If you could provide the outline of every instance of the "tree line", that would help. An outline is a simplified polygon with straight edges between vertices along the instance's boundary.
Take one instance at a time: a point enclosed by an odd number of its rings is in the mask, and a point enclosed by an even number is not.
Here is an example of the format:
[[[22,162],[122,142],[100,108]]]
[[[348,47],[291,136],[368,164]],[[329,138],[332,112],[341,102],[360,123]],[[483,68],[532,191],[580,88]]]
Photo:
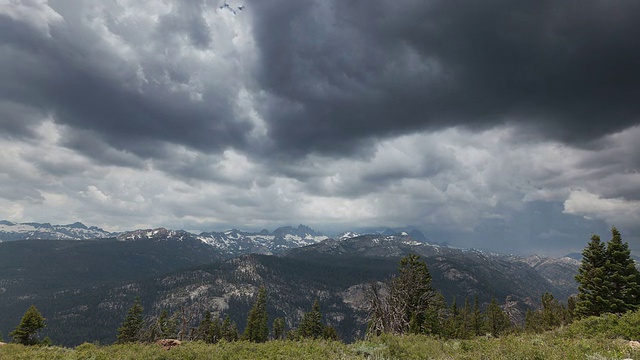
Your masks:
[[[628,244],[622,241],[619,231],[613,226],[611,240],[604,244],[595,233],[582,253],[583,258],[575,278],[579,285],[577,296],[571,296],[565,306],[548,293],[542,295],[539,308],[526,312],[524,327],[518,327],[494,298],[482,309],[475,295],[472,306],[469,298],[464,299],[464,306],[459,306],[454,298],[451,305],[446,305],[443,296],[431,286],[431,277],[426,263],[419,255],[411,254],[400,260],[397,275],[385,283],[370,284],[366,292],[369,319],[366,336],[376,336],[384,333],[397,334],[426,334],[449,338],[465,339],[483,335],[499,336],[514,331],[544,332],[570,323],[575,319],[611,313],[619,314],[640,309],[640,273],[630,255]],[[138,297],[128,310],[122,324],[117,330],[117,341],[121,343],[132,342],[153,342],[160,339],[173,338],[211,343],[242,340],[253,342],[288,339],[297,340],[306,338],[339,340],[335,329],[323,322],[319,302],[315,299],[310,310],[304,314],[297,328],[287,329],[283,318],[275,318],[270,331],[268,324],[266,287],[262,286],[258,290],[256,298],[247,316],[247,324],[242,334],[227,314],[222,320],[208,310],[196,327],[192,326],[193,316],[185,307],[171,315],[165,310],[155,317],[143,317],[144,310]],[[45,325],[45,319],[33,304],[26,312],[18,326],[9,334],[14,342],[26,345],[51,344],[51,339],[38,340],[37,334]]]
[[[493,297],[485,311],[481,311],[476,295],[472,308],[467,298],[463,307],[458,307],[454,298],[451,306],[447,307],[441,294],[431,287],[431,277],[426,264],[418,255],[409,255],[400,261],[398,275],[383,285],[370,285],[368,292],[370,321],[366,336],[379,335],[383,333],[400,334],[406,333],[421,334],[431,334],[449,338],[467,338],[480,335],[499,336],[510,331],[519,330]],[[579,284],[577,296],[570,297],[566,305],[561,303],[549,293],[542,294],[539,309],[527,310],[523,331],[540,332],[550,330],[570,323],[574,320],[590,316],[599,316],[606,313],[620,314],[640,309],[640,273],[630,255],[628,244],[622,241],[619,231],[613,226],[611,240],[606,243],[601,242],[600,237],[594,234],[582,254],[583,258],[575,279]]]
[[[207,310],[197,326],[190,328],[193,318],[184,307],[179,311],[170,316],[165,309],[158,317],[144,319],[143,310],[139,297],[135,299],[133,306],[129,308],[122,324],[118,329],[117,339],[118,343],[137,342],[152,342],[162,339],[175,338],[180,340],[201,341],[208,343],[216,343],[223,340],[229,342],[241,340],[253,342],[265,342],[272,339],[277,340],[287,339],[296,340],[305,338],[338,340],[337,330],[323,322],[318,299],[314,300],[311,310],[304,314],[300,323],[297,328],[287,330],[285,320],[279,317],[273,321],[271,332],[268,326],[267,299],[266,287],[262,286],[258,291],[255,301],[247,317],[247,324],[243,333],[239,333],[237,325],[227,314],[222,321],[218,316]]]

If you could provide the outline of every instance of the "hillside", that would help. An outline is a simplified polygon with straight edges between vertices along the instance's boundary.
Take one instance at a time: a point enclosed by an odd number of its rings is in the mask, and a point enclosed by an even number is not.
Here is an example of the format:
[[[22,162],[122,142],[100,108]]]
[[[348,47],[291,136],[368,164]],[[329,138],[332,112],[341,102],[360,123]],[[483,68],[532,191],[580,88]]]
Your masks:
[[[208,246],[198,242],[162,242],[147,240],[132,242],[124,242],[113,239],[98,240],[62,240],[58,241],[38,240],[15,241],[0,243],[0,314],[0,331],[7,335],[17,323],[27,307],[33,303],[46,315],[52,337],[57,336],[63,341],[67,338],[73,338],[70,328],[77,326],[91,339],[100,339],[95,335],[103,332],[92,321],[93,315],[87,315],[87,304],[94,298],[101,298],[113,287],[123,283],[140,280],[179,269],[217,261],[220,257]],[[109,320],[113,315],[109,309],[103,313],[94,314]],[[113,332],[109,328],[105,333]]]
[[[85,341],[113,342],[118,327],[135,296],[141,297],[147,315],[157,315],[164,309],[174,312],[185,308],[194,318],[194,324],[207,309],[222,316],[229,314],[242,331],[250,305],[259,286],[265,285],[268,293],[268,310],[273,320],[277,315],[286,319],[288,327],[297,326],[304,311],[308,311],[314,298],[318,298],[326,321],[335,327],[342,339],[348,341],[362,337],[366,322],[364,290],[367,283],[386,280],[396,273],[398,258],[410,252],[422,254],[432,274],[434,287],[443,293],[449,302],[455,297],[459,303],[476,295],[482,304],[487,304],[493,295],[502,303],[508,300],[510,314],[515,321],[522,321],[525,309],[535,305],[544,291],[561,298],[576,290],[572,285],[546,278],[556,272],[540,272],[542,265],[532,266],[525,259],[443,247],[422,243],[405,236],[358,236],[357,237],[340,241],[330,240],[289,251],[278,256],[264,255],[247,255],[223,261],[215,248],[194,239],[175,237],[163,240],[140,239],[133,241],[27,241],[0,243],[0,311],[5,314],[0,325],[0,331],[7,334],[30,304],[35,304],[47,319],[48,327],[44,333],[64,345],[75,345]]]

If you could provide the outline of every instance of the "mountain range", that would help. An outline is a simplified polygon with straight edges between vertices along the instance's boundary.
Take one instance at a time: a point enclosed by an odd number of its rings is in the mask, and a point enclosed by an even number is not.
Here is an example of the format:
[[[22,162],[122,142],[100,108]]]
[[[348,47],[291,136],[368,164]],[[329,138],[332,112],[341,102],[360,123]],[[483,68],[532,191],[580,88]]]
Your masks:
[[[353,233],[334,238],[329,238],[305,226],[279,228],[272,232],[266,230],[256,233],[234,230],[196,234],[181,230],[147,229],[114,234],[83,225],[43,226],[3,222],[0,256],[0,329],[4,335],[11,331],[29,305],[35,304],[47,319],[48,326],[43,334],[64,345],[76,345],[85,341],[113,342],[118,327],[135,296],[140,296],[147,315],[155,316],[165,309],[171,312],[188,311],[194,316],[194,323],[208,310],[222,317],[228,315],[243,329],[247,313],[259,286],[267,287],[269,318],[283,317],[289,327],[296,326],[315,298],[319,300],[326,321],[337,329],[341,337],[348,341],[361,337],[366,327],[366,289],[368,284],[387,280],[396,273],[399,259],[409,253],[420,254],[426,262],[433,278],[433,285],[450,304],[454,299],[461,303],[476,296],[484,306],[495,296],[515,322],[522,322],[527,309],[537,306],[541,295],[548,291],[562,301],[576,291],[575,275],[580,261],[570,258],[523,257],[456,248],[430,243],[421,234],[409,232],[361,235]],[[58,241],[34,240],[35,228],[48,228],[72,238],[70,229],[82,229],[110,235],[101,239],[83,240],[86,232],[78,231],[76,241],[56,235]],[[7,231],[17,226],[21,231]]]

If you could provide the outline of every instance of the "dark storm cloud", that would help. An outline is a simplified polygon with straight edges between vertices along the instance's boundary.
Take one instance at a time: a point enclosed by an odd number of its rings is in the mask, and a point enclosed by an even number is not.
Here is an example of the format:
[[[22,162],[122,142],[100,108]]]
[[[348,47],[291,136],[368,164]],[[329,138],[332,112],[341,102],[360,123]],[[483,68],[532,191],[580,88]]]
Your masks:
[[[566,1],[492,1],[470,2],[448,1],[397,1],[352,1],[256,2],[254,34],[262,56],[262,71],[259,81],[272,96],[267,118],[274,141],[286,151],[340,153],[366,143],[367,139],[420,130],[460,125],[472,128],[483,128],[511,122],[520,124],[544,137],[579,145],[637,123],[640,115],[640,69],[640,44],[638,40],[640,4],[636,1]]]
[[[200,150],[216,152],[231,146],[241,147],[246,133],[251,127],[248,123],[234,120],[232,104],[223,87],[203,89],[201,101],[195,101],[185,92],[172,91],[167,85],[150,82],[139,88],[133,84],[136,72],[126,61],[106,52],[98,46],[102,40],[73,21],[52,28],[50,37],[12,18],[1,16],[0,21],[2,48],[0,95],[4,98],[2,129],[10,133],[27,135],[34,123],[50,115],[57,123],[67,125],[80,131],[89,131],[116,149],[128,151],[145,158],[162,155],[162,147],[157,144],[164,142],[183,144]],[[162,74],[166,70],[172,82],[180,84],[191,76],[183,69],[164,69],[155,69]],[[201,26],[196,22],[188,30],[191,41],[205,47],[208,40],[197,29]],[[69,144],[77,150],[90,150],[87,154],[93,157],[96,150],[70,138]],[[149,63],[149,69],[153,70],[153,63]],[[98,160],[109,158],[97,156]]]

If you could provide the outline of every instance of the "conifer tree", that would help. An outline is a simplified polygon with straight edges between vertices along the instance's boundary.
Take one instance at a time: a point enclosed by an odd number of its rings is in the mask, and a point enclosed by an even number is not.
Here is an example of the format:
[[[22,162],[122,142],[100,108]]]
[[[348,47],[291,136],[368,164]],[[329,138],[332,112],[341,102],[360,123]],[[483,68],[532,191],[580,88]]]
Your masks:
[[[612,229],[612,238],[607,244],[605,269],[610,283],[608,296],[609,312],[619,314],[638,309],[640,302],[640,274],[635,266],[634,260],[630,256],[630,251],[626,242],[623,243],[619,232],[614,226]]]
[[[322,323],[322,315],[320,309],[318,299],[315,299],[311,311],[304,314],[303,318],[298,330],[299,336],[306,338],[312,338],[317,339],[322,337],[324,329],[324,325]]]
[[[14,343],[18,343],[24,345],[33,345],[38,344],[37,334],[41,329],[45,327],[45,319],[34,305],[31,305],[27,310],[23,316],[20,323],[9,335]]]
[[[498,304],[496,299],[492,297],[489,305],[486,311],[486,325],[489,333],[494,336],[499,336],[505,333],[509,329],[511,325],[510,320],[508,316]]]
[[[208,343],[213,343],[209,339],[211,332],[213,328],[213,322],[211,312],[207,310],[204,317],[200,322],[196,331],[196,337],[198,340],[202,340]]]
[[[165,339],[174,337],[177,329],[177,325],[174,318],[169,316],[168,312],[165,308],[162,312],[158,320],[160,335]]]
[[[464,307],[460,312],[460,316],[458,334],[458,338],[463,339],[468,339],[470,334],[471,324],[471,310],[469,300],[468,298],[465,298],[465,303]]]
[[[236,323],[231,321],[230,316],[227,314],[223,321],[221,328],[221,335],[223,339],[229,342],[237,341],[239,337]]]
[[[482,335],[482,333],[484,326],[484,316],[480,310],[478,297],[476,294],[474,298],[474,303],[471,324],[474,336],[478,336]]]
[[[140,298],[136,297],[133,304],[131,308],[128,309],[126,317],[122,324],[118,329],[118,333],[117,338],[119,343],[136,342],[140,340],[140,338],[143,322],[143,308],[140,302]]]
[[[449,316],[446,321],[445,326],[445,336],[452,338],[458,338],[458,330],[460,326],[459,321],[460,313],[455,296],[452,301],[451,308],[450,306]]]
[[[253,342],[264,342],[268,340],[269,331],[268,326],[268,317],[266,305],[266,290],[263,285],[258,292],[256,300],[248,315],[246,328],[243,337],[246,340]]]
[[[367,334],[379,334],[384,332],[397,334],[409,332],[414,333],[425,333],[438,334],[442,333],[444,301],[442,295],[434,290],[431,286],[432,279],[425,262],[421,260],[419,255],[410,254],[402,259],[399,264],[399,275],[389,282],[387,296],[382,295],[376,287],[372,285],[367,295],[369,299],[369,315],[371,319]]]
[[[605,265],[606,261],[605,254],[605,244],[601,242],[600,238],[597,234],[593,234],[590,241],[587,246],[582,252],[583,258],[577,274],[574,279],[579,283],[578,290],[578,297],[575,309],[575,313],[577,317],[598,316],[608,310],[608,306],[606,298],[609,291],[607,287]]]
[[[540,308],[535,311],[527,310],[525,321],[525,330],[533,332],[544,332],[567,324],[571,321],[567,310],[559,301],[555,299],[551,293],[545,292],[541,298]]]
[[[590,316],[598,316],[604,313],[612,313],[619,314],[640,308],[640,273],[637,269],[633,260],[630,256],[630,251],[627,243],[623,243],[619,231],[613,226],[612,231],[612,238],[606,245],[600,241],[599,236],[594,234],[587,246],[583,251],[583,258],[575,280],[579,283],[577,300],[575,304],[574,315],[579,318]]]
[[[274,320],[273,325],[273,334],[275,339],[277,340],[281,340],[285,338],[286,334],[286,325],[284,319],[280,317],[279,317]]]

